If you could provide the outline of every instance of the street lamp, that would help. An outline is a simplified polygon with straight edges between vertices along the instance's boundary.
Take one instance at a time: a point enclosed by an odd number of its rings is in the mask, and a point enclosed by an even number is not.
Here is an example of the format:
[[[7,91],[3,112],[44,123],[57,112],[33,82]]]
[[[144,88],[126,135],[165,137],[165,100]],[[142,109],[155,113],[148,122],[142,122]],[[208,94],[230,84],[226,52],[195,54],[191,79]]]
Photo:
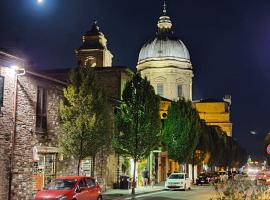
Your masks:
[[[11,194],[11,190],[13,175],[12,173],[13,169],[14,157],[14,153],[16,142],[16,130],[17,112],[17,108],[18,90],[18,76],[22,76],[25,75],[25,70],[24,68],[17,65],[11,65],[10,68],[14,74],[15,75],[14,86],[14,100],[13,119],[13,125],[12,140],[11,153],[10,158],[9,177],[9,183],[8,196],[8,200],[10,200],[12,199]]]

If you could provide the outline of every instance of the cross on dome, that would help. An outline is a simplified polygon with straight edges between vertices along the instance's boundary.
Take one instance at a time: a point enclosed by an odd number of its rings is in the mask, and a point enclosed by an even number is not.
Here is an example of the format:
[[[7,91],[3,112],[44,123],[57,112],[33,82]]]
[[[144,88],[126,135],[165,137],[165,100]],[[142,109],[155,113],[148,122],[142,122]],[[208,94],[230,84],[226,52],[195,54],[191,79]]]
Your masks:
[[[162,17],[161,15],[158,22],[158,26],[157,24],[159,30],[170,30],[172,26],[172,23],[169,16],[168,17],[167,8],[167,2],[168,1],[164,0],[163,7],[163,12]]]

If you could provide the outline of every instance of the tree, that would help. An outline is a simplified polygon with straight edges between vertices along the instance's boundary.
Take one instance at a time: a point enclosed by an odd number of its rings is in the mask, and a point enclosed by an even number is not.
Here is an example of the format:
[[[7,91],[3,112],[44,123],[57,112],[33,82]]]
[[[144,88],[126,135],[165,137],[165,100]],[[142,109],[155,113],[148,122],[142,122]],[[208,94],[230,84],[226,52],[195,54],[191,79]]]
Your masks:
[[[214,167],[215,166],[225,166],[226,160],[226,137],[219,126],[208,126],[210,135],[210,145],[211,149],[210,154],[210,160],[209,162],[210,166]]]
[[[210,136],[209,135],[208,127],[205,122],[206,121],[201,121],[200,128],[198,143],[192,155],[192,157],[190,161],[191,164],[192,162],[192,167],[193,167],[192,171],[193,181],[194,179],[194,165],[197,164],[207,163],[209,159],[211,150]]]
[[[160,133],[160,128],[161,128],[159,111],[160,101],[158,96],[156,96],[153,88],[150,83],[147,79],[142,79],[137,73],[126,85],[122,95],[123,101],[118,110],[115,117],[116,126],[118,130],[114,138],[114,149],[118,154],[131,157],[134,161],[133,182],[132,190],[132,194],[135,194],[135,173],[136,165],[137,161],[144,158],[149,155],[151,150],[158,145],[158,136]]]
[[[77,159],[78,159],[77,172],[79,176],[79,173],[81,160],[91,156],[93,162],[91,174],[94,177],[95,161],[97,153],[105,148],[108,150],[111,143],[112,133],[112,124],[110,110],[104,90],[97,85],[96,76],[92,68],[81,67],[74,69],[70,72],[70,82],[68,86],[64,91],[64,100],[60,104],[60,125],[62,130],[59,139],[59,145],[64,154],[68,156],[72,156]]]
[[[176,160],[180,163],[184,163],[191,159],[194,152],[198,143],[200,131],[200,127],[201,123],[198,113],[192,105],[192,101],[187,101],[184,99],[180,99],[176,102],[173,102],[170,107],[168,111],[168,116],[165,122],[164,133],[164,140],[168,150],[168,156]]]

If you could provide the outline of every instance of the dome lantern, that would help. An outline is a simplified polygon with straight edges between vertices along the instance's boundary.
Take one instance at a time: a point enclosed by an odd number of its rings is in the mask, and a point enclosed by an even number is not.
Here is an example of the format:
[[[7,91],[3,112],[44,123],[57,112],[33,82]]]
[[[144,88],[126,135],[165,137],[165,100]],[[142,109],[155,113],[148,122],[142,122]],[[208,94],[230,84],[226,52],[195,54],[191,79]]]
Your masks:
[[[164,0],[163,8],[163,12],[162,16],[160,16],[157,26],[158,26],[158,30],[159,32],[165,29],[170,30],[171,30],[172,26],[172,22],[171,22],[170,18],[167,13],[167,7],[166,0]]]

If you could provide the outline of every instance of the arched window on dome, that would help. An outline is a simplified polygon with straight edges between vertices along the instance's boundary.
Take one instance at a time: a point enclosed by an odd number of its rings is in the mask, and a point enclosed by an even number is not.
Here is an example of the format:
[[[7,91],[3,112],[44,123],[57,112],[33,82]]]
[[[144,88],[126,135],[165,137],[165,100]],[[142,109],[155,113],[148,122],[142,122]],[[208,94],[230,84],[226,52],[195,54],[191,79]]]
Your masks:
[[[182,98],[183,96],[183,85],[178,84],[177,87],[177,96],[178,98]]]
[[[96,58],[92,56],[90,56],[86,58],[84,64],[85,67],[96,67]]]
[[[162,83],[158,83],[157,86],[157,95],[162,96],[164,95],[164,87]]]

